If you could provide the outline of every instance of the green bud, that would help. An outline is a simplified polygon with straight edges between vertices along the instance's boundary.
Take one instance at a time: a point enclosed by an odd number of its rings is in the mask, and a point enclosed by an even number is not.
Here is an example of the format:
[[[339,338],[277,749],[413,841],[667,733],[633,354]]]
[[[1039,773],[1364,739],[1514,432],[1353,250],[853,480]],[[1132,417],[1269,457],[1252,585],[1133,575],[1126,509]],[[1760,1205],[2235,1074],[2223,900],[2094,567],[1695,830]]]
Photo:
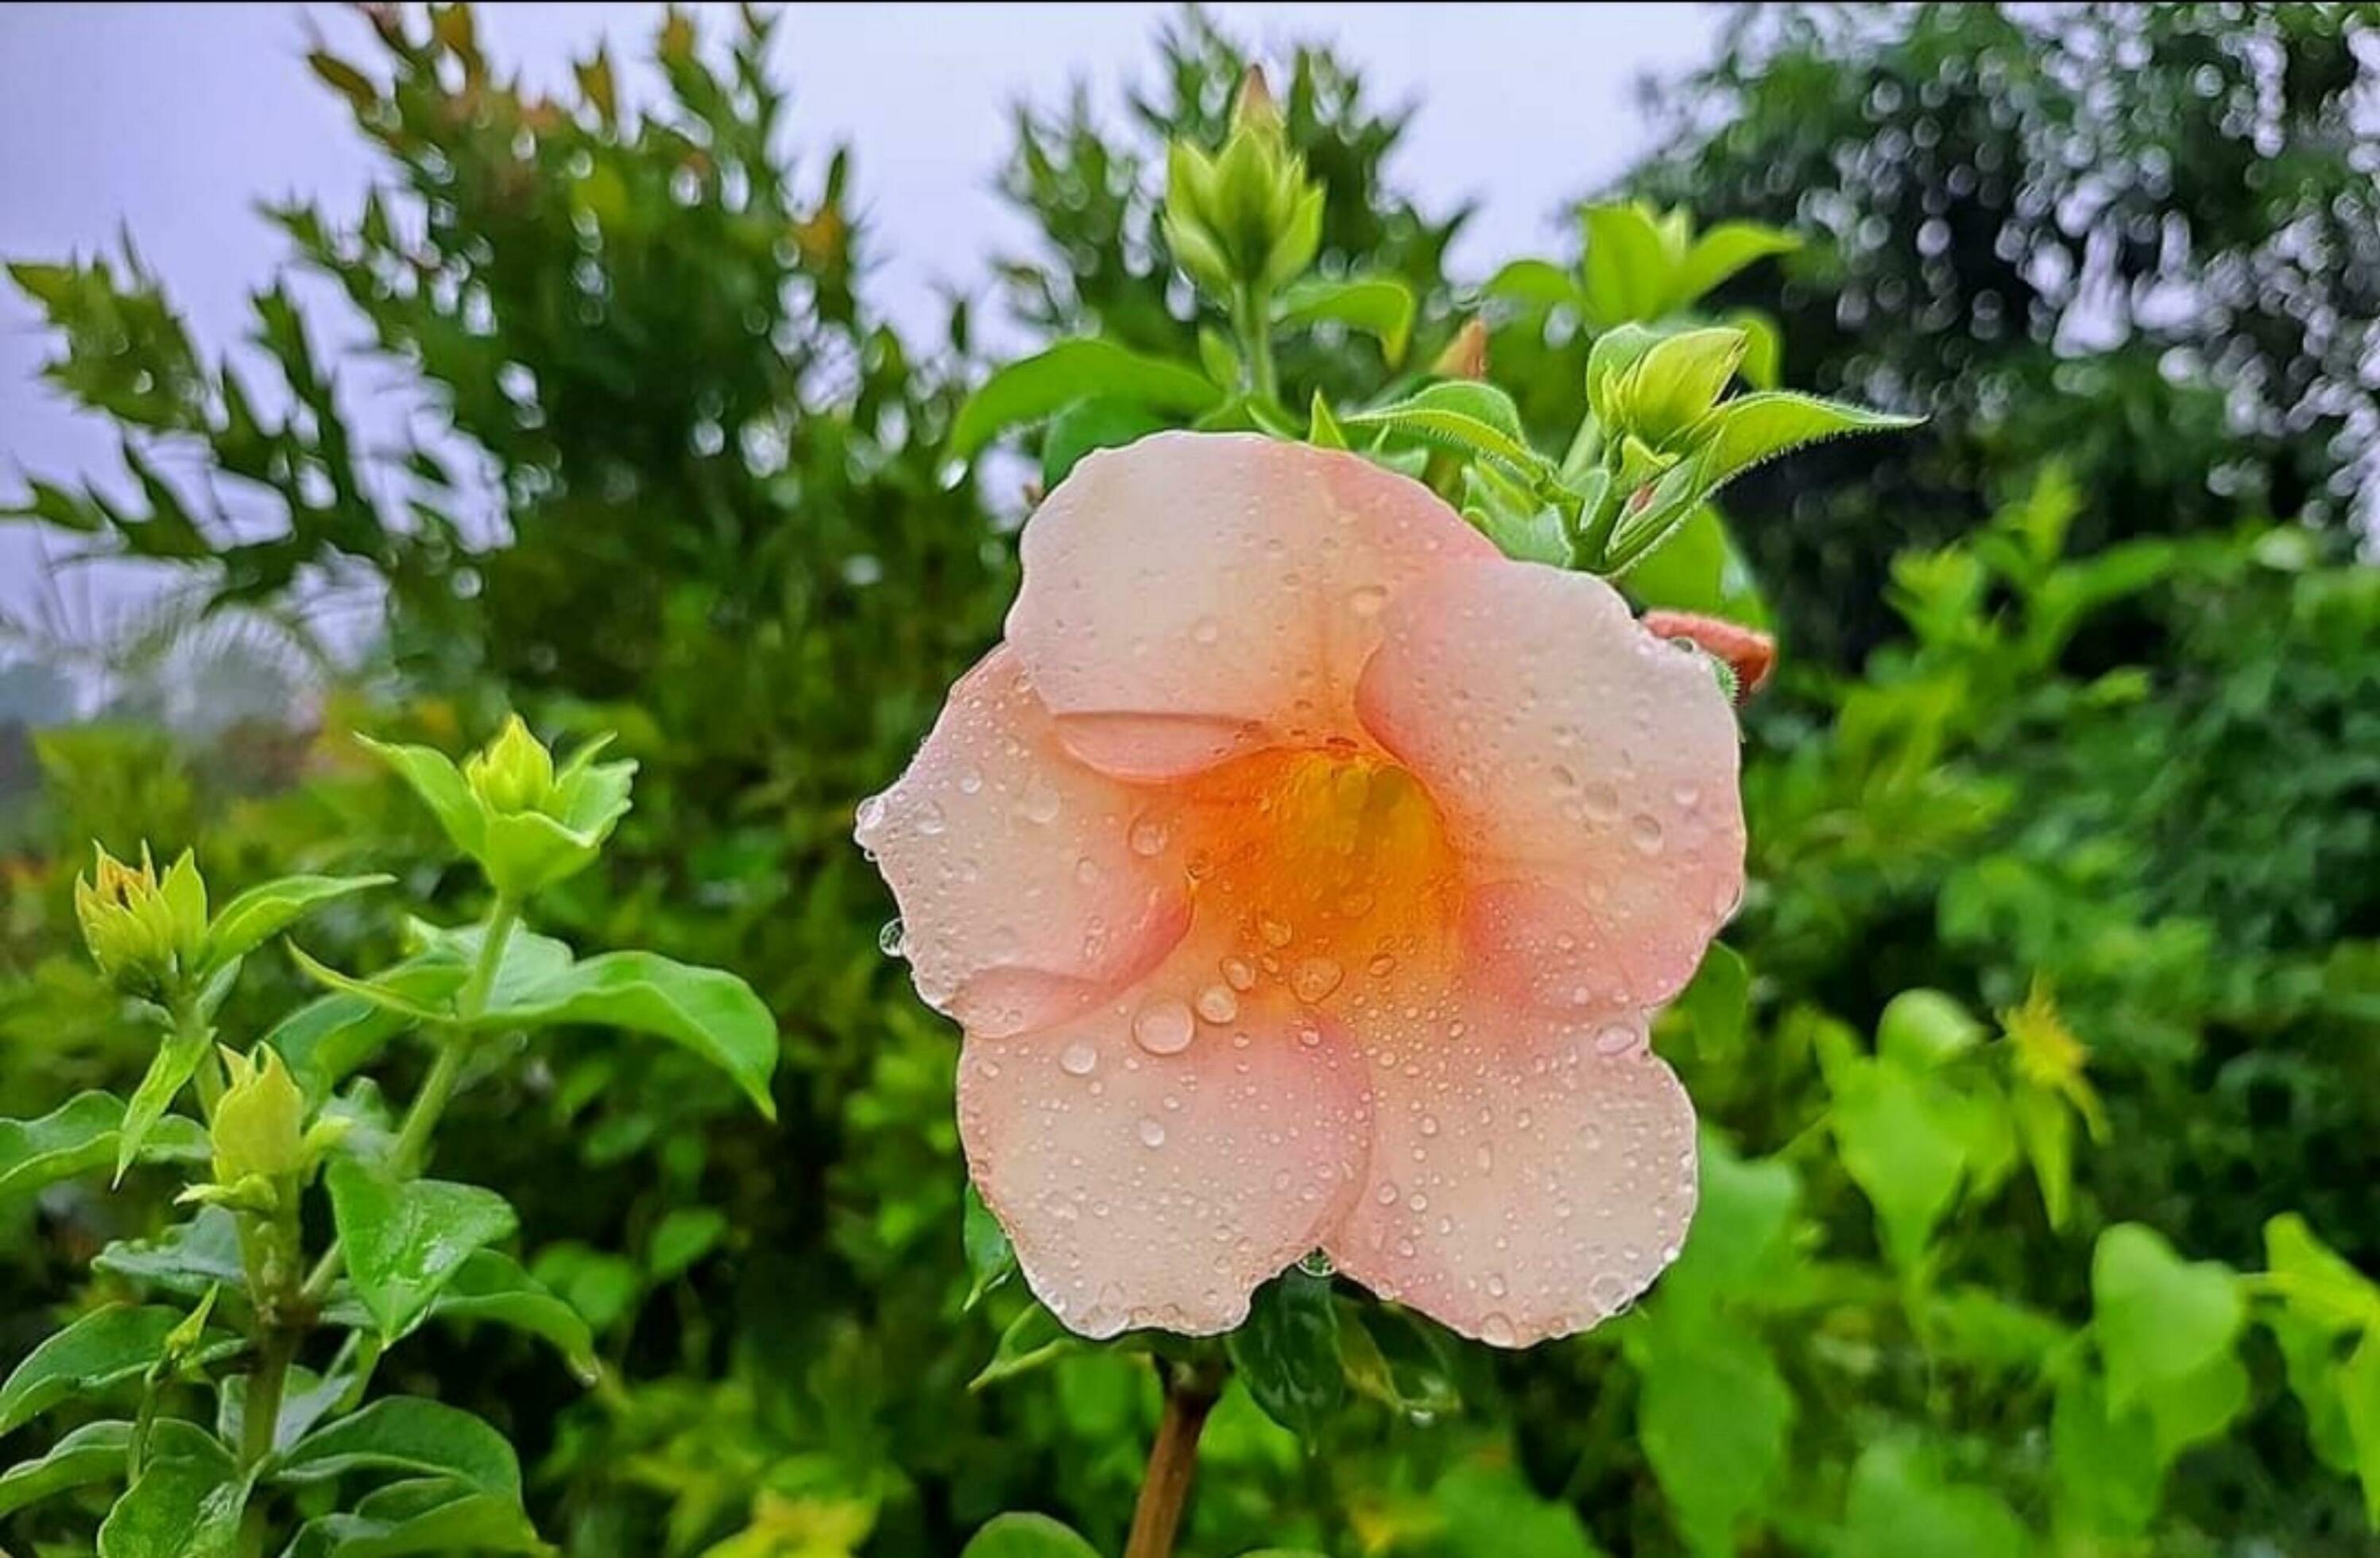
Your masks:
[[[77,876],[74,897],[77,919],[93,963],[119,992],[146,1000],[164,1000],[200,964],[209,919],[206,891],[192,855],[186,849],[160,881],[145,842],[138,870],[115,858],[94,843],[95,862],[91,877]]]
[[[1285,133],[1283,120],[1261,67],[1251,63],[1245,69],[1232,110],[1231,124],[1232,130],[1246,130],[1280,138]]]
[[[1942,1065],[1973,1048],[1986,1036],[1985,1027],[1951,996],[1936,990],[1917,989],[1901,992],[1887,1004],[1877,1024],[1877,1050],[1883,1055],[1921,1070]]]
[[[1590,349],[1585,374],[1585,390],[1591,413],[1609,433],[1621,427],[1621,405],[1623,383],[1637,363],[1660,339],[1645,326],[1629,323],[1605,331],[1596,338]]]
[[[252,1176],[269,1181],[301,1173],[308,1161],[303,1128],[304,1099],[287,1070],[270,1045],[260,1045],[254,1061],[226,1048],[222,1053],[231,1080],[215,1111],[211,1134],[215,1181],[233,1187]]]
[[[1590,351],[1585,384],[1590,409],[1608,432],[1630,435],[1654,449],[1670,448],[1685,437],[1711,410],[1735,373],[1750,343],[1746,331],[1732,327],[1712,327],[1665,334],[1630,323],[1599,335]]]
[[[556,781],[552,754],[529,731],[518,714],[509,717],[496,739],[466,761],[463,773],[472,792],[488,810],[507,815],[544,810],[552,799]]]
[[[1276,291],[1310,267],[1319,248],[1324,193],[1318,182],[1307,178],[1303,159],[1289,147],[1282,118],[1260,71],[1252,68],[1244,79],[1222,148],[1212,155],[1181,141],[1169,146],[1164,229],[1176,260],[1193,281],[1216,297],[1230,298],[1245,288]]]

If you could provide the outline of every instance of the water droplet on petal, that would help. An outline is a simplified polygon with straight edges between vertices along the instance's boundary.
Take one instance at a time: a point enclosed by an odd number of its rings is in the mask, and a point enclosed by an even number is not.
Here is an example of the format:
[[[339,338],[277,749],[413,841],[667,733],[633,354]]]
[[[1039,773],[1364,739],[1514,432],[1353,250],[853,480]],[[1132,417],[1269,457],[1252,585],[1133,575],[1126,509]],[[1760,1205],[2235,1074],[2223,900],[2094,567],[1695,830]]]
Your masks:
[[[1098,1054],[1094,1046],[1087,1041],[1077,1041],[1070,1044],[1062,1053],[1059,1065],[1068,1074],[1076,1077],[1087,1077],[1097,1067]]]
[[[1377,1199],[1382,1206],[1393,1205],[1399,1198],[1400,1193],[1398,1187],[1391,1182],[1383,1182],[1377,1194]]]
[[[1350,609],[1359,617],[1375,617],[1383,610],[1388,602],[1389,592],[1385,587],[1376,584],[1365,584],[1353,590],[1348,597]]]
[[[1663,846],[1664,839],[1663,826],[1659,820],[1649,813],[1639,813],[1631,819],[1630,831],[1631,840],[1640,852],[1649,856],[1659,853]]]
[[[1133,822],[1128,837],[1129,846],[1135,854],[1146,858],[1152,858],[1162,852],[1167,843],[1167,830],[1163,822],[1152,816],[1143,815]]]
[[[1608,780],[1597,779],[1583,785],[1581,799],[1583,809],[1590,819],[1598,822],[1608,822],[1617,818],[1622,807],[1618,787]]]
[[[1491,1345],[1509,1347],[1515,1345],[1517,1338],[1512,1323],[1508,1317],[1500,1312],[1492,1312],[1484,1317],[1481,1323],[1481,1338]]]
[[[1133,1021],[1133,1035],[1142,1048],[1154,1054],[1170,1055],[1180,1052],[1188,1046],[1194,1035],[1194,1024],[1189,1008],[1180,1001],[1168,998],[1153,1001],[1143,1006]]]
[[[1268,945],[1277,948],[1286,946],[1293,938],[1293,931],[1286,922],[1267,916],[1258,918],[1258,932]]]
[[[1055,821],[1062,809],[1062,798],[1058,791],[1045,780],[1036,777],[1028,785],[1018,804],[1018,809],[1027,820],[1038,825],[1046,825]]]
[[[920,804],[915,818],[915,826],[917,833],[927,836],[935,836],[944,832],[947,824],[944,813],[937,803],[929,800]]]
[[[1500,1299],[1507,1296],[1508,1286],[1505,1279],[1500,1274],[1491,1274],[1487,1280],[1485,1284],[1487,1292],[1492,1296]]]
[[[1137,1124],[1137,1135],[1143,1145],[1151,1149],[1160,1148],[1167,1138],[1164,1126],[1154,1117],[1143,1116]]]
[[[1211,645],[1217,642],[1220,636],[1220,626],[1213,617],[1201,617],[1193,626],[1191,636],[1196,642],[1201,645]]]
[[[890,957],[900,958],[905,955],[905,935],[903,921],[896,918],[886,922],[880,931],[878,942],[880,952]]]
[[[1424,1114],[1419,1122],[1420,1133],[1426,1137],[1438,1135],[1439,1128],[1439,1123],[1434,1115]]]
[[[974,795],[981,790],[985,779],[978,769],[970,766],[962,771],[957,782],[959,790],[964,794]]]
[[[1625,1054],[1638,1048],[1643,1038],[1642,1031],[1625,1023],[1611,1023],[1601,1028],[1595,1036],[1594,1046],[1597,1053],[1607,1056],[1617,1056]]]
[[[1315,956],[1300,960],[1291,971],[1290,983],[1293,993],[1302,1001],[1315,1003],[1323,1000],[1338,988],[1343,978],[1343,970],[1336,961],[1328,957]]]
[[[1238,1001],[1232,989],[1227,984],[1218,983],[1204,988],[1196,997],[1196,1005],[1198,1016],[1211,1023],[1222,1024],[1231,1022],[1238,1014]]]
[[[1234,955],[1222,958],[1220,968],[1226,981],[1233,990],[1244,992],[1251,989],[1256,982],[1257,976],[1255,968],[1245,959]]]

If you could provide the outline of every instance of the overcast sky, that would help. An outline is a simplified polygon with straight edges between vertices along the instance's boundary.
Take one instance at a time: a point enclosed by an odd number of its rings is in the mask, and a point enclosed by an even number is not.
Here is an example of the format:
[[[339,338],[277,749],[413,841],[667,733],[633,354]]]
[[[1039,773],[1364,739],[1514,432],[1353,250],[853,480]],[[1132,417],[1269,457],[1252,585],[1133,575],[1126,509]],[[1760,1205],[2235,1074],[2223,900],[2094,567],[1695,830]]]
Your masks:
[[[248,328],[243,299],[284,258],[281,237],[253,212],[259,199],[317,196],[334,217],[351,213],[378,171],[338,102],[302,66],[310,28],[366,58],[360,21],[337,7],[270,4],[214,6],[17,5],[0,6],[0,255],[13,260],[94,252],[127,229],[211,351],[233,347]],[[1020,232],[990,188],[1014,102],[1055,103],[1080,78],[1108,104],[1148,69],[1168,6],[794,6],[783,15],[774,58],[792,91],[791,137],[797,154],[848,140],[880,269],[873,293],[898,319],[929,322],[938,286],[981,291],[987,257]],[[1481,274],[1502,256],[1553,243],[1560,202],[1619,172],[1645,140],[1635,84],[1705,58],[1719,18],[1706,6],[1224,5],[1209,8],[1227,26],[1272,48],[1316,38],[1335,42],[1383,102],[1421,101],[1395,174],[1432,201],[1476,199],[1481,210],[1454,257],[1458,270]],[[19,474],[67,475],[112,468],[114,442],[104,424],[71,414],[34,377],[49,346],[13,287],[0,291],[0,493],[16,491]],[[480,38],[490,53],[551,87],[603,35],[624,61],[645,53],[659,6],[523,3],[481,7]],[[43,564],[27,534],[0,527],[0,602],[22,603]]]

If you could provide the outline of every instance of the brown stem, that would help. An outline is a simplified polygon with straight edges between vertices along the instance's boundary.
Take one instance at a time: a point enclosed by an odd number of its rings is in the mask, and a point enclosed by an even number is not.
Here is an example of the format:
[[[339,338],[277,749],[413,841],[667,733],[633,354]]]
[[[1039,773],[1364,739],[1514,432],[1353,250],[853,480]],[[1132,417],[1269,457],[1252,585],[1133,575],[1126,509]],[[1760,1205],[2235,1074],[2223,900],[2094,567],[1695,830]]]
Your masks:
[[[1171,1558],[1195,1471],[1197,1443],[1206,1420],[1220,1394],[1221,1378],[1211,1367],[1159,1360],[1158,1366],[1164,1389],[1162,1414],[1137,1502],[1123,1558]]]

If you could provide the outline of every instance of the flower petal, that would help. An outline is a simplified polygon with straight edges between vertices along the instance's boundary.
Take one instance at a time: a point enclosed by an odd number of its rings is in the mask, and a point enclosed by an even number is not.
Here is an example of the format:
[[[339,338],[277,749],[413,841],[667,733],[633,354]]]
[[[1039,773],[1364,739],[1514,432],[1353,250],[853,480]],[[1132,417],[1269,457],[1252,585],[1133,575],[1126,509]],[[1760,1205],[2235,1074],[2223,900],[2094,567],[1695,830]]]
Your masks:
[[[859,808],[858,842],[874,856],[902,910],[902,940],[921,997],[974,1032],[1004,1036],[1028,1031],[1080,1013],[1147,972],[1182,938],[1190,912],[1179,873],[1135,854],[1127,841],[1144,794],[1086,767],[1066,754],[1013,651],[997,647],[956,685],[934,728],[898,783]]]
[[[1642,1016],[1584,1024],[1512,1012],[1475,995],[1459,1024],[1368,1046],[1375,1086],[1375,1128],[1368,1183],[1326,1248],[1344,1273],[1468,1336],[1511,1347],[1587,1329],[1632,1302],[1676,1256],[1693,1213],[1696,1187],[1694,1114],[1670,1067],[1645,1051]]]
[[[1164,433],[1086,457],[1033,515],[1023,534],[1024,582],[1007,632],[1072,751],[1105,772],[1137,779],[1181,777],[1256,748],[1358,733],[1350,704],[1356,677],[1379,638],[1379,615],[1397,592],[1453,559],[1494,557],[1495,548],[1423,486],[1355,456],[1248,434]]]
[[[1465,928],[1475,971],[1537,1008],[1585,1016],[1653,1009],[1681,990],[1742,895],[1744,846],[1737,725],[1727,698],[1700,654],[1644,631],[1615,590],[1594,577],[1502,560],[1447,567],[1404,590],[1388,610],[1384,640],[1363,676],[1357,704],[1373,736],[1416,774],[1440,809],[1472,885]]]
[[[1211,979],[1212,957],[1179,954],[1144,987],[1050,1031],[1005,1041],[969,1035],[959,1065],[959,1125],[973,1179],[1008,1234],[1032,1291],[1073,1331],[1096,1338],[1147,1325],[1198,1335],[1228,1330],[1245,1319],[1254,1287],[1316,1247],[1346,1211],[1362,1178],[1369,1128],[1365,1067],[1351,1050],[1281,1007],[1216,1025],[1171,993],[1198,969]]]

